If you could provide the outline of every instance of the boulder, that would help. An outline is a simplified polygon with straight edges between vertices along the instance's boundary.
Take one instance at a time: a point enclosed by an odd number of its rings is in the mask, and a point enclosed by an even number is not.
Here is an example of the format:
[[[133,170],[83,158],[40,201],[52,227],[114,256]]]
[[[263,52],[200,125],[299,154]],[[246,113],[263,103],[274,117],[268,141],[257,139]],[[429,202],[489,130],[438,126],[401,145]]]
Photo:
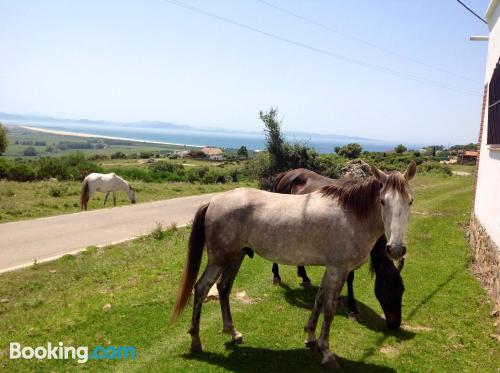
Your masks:
[[[370,167],[365,161],[357,159],[350,161],[340,170],[340,179],[355,178],[359,178],[364,179],[369,177],[373,175],[371,171]]]

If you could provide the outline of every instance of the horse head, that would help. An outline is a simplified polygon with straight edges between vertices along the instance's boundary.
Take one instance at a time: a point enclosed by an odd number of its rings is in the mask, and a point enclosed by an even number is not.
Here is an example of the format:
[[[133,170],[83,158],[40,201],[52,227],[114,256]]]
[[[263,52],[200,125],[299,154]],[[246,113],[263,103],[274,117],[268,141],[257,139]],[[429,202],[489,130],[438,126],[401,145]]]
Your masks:
[[[381,182],[382,186],[380,190],[380,204],[385,234],[388,240],[386,248],[388,256],[394,260],[399,260],[403,258],[406,253],[406,237],[409,221],[411,208],[413,201],[413,197],[408,182],[415,176],[416,170],[416,163],[412,160],[403,175],[397,171],[387,174],[372,166],[372,171],[375,177]]]

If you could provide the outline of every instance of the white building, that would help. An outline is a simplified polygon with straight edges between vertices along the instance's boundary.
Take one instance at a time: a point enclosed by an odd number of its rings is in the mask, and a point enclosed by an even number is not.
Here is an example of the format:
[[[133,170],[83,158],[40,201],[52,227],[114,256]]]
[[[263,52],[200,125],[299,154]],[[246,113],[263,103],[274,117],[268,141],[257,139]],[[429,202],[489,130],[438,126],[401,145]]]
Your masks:
[[[473,210],[471,218],[471,232],[470,239],[475,253],[475,268],[481,279],[500,310],[500,157],[500,24],[499,20],[500,12],[499,0],[492,0],[487,10],[486,17],[489,29],[488,50],[486,64],[485,81],[478,143],[479,157],[477,164],[477,175]]]

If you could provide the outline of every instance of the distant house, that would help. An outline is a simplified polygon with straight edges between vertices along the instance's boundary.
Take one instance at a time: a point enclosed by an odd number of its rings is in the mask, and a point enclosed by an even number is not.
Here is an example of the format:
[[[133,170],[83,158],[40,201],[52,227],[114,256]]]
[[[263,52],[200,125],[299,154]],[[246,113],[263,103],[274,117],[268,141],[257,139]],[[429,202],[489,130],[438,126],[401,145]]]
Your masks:
[[[212,147],[205,147],[200,150],[200,151],[206,155],[210,160],[222,161],[223,159],[223,152],[220,148]]]
[[[495,302],[499,310],[500,308],[500,156],[500,24],[498,20],[500,15],[499,0],[492,0],[489,5],[486,14],[489,29],[488,50],[486,65],[485,80],[478,144],[478,157],[473,211],[471,215],[470,236],[471,244],[474,250],[475,260],[475,269],[484,284]]]
[[[176,156],[181,157],[179,158],[184,158],[188,156],[190,154],[190,150],[183,150],[179,151],[175,151],[174,154]]]

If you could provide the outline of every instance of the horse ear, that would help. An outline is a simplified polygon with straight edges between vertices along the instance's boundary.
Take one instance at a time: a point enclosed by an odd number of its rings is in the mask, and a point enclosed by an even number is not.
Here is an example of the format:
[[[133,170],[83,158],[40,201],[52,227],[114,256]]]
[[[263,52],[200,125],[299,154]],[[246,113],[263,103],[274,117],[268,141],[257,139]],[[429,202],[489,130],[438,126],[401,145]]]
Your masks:
[[[399,274],[402,270],[404,266],[404,258],[401,258],[398,263],[397,270]]]
[[[415,175],[417,170],[417,166],[415,162],[415,161],[412,160],[408,166],[407,169],[404,174],[406,181],[410,181]]]
[[[372,165],[370,165],[371,171],[375,177],[375,178],[379,180],[380,182],[385,183],[388,177],[387,175],[376,167]]]

